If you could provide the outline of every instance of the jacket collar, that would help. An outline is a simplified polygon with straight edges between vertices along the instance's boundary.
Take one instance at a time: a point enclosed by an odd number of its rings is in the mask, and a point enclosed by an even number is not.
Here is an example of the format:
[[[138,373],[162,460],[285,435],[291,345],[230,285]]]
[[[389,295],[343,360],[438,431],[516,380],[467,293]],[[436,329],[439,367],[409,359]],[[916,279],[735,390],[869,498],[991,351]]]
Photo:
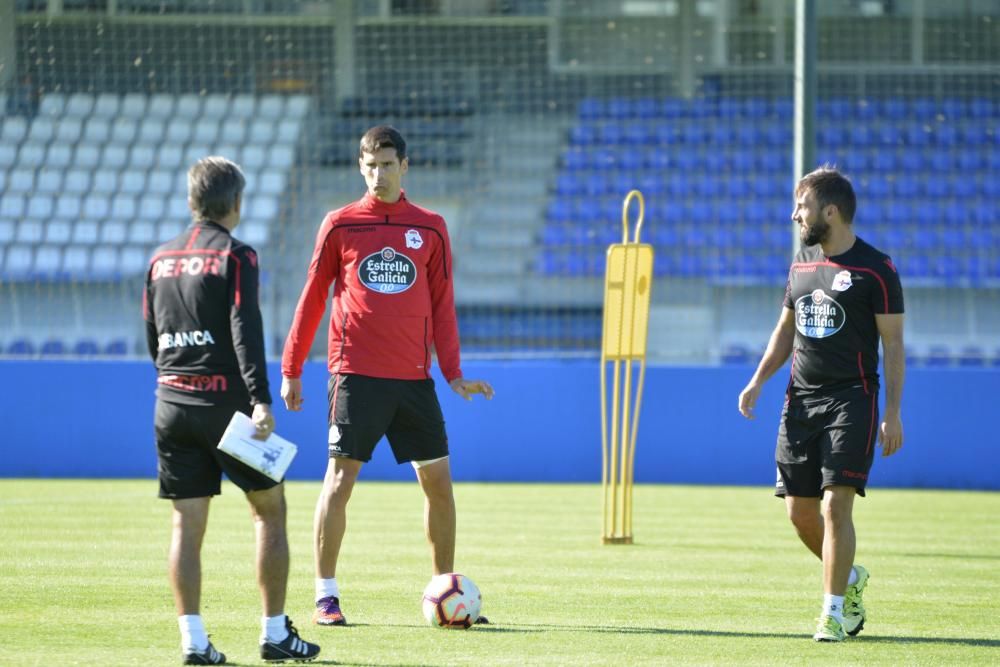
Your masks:
[[[377,214],[389,214],[398,212],[407,207],[408,203],[406,196],[405,190],[401,190],[399,199],[393,203],[385,203],[373,196],[370,192],[366,192],[361,201],[362,207],[367,210]]]

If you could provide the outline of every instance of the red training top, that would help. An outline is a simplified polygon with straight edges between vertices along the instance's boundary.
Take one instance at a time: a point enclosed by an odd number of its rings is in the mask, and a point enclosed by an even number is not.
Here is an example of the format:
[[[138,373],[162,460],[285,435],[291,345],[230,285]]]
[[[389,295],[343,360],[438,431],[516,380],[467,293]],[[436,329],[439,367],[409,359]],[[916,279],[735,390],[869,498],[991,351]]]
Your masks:
[[[282,360],[282,375],[294,378],[301,377],[302,368],[325,309],[331,282],[335,283],[330,322],[328,367],[331,373],[347,373],[393,379],[424,379],[430,377],[431,345],[435,348],[443,375],[449,382],[461,376],[459,340],[453,294],[451,249],[445,222],[440,215],[410,203],[403,192],[399,200],[389,205],[368,194],[358,201],[327,214],[319,230],[308,274],[285,345]]]

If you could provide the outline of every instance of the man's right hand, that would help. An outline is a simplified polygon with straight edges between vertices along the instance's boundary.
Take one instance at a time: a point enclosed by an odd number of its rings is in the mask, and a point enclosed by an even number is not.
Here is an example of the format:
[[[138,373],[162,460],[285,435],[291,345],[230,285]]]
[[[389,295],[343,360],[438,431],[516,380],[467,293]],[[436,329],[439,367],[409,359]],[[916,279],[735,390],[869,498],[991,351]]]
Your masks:
[[[739,396],[738,408],[740,413],[747,419],[754,419],[753,411],[761,390],[761,386],[752,380],[743,390]]]
[[[286,408],[290,411],[300,411],[303,402],[301,378],[295,378],[283,377],[281,388],[281,396],[284,401]]]

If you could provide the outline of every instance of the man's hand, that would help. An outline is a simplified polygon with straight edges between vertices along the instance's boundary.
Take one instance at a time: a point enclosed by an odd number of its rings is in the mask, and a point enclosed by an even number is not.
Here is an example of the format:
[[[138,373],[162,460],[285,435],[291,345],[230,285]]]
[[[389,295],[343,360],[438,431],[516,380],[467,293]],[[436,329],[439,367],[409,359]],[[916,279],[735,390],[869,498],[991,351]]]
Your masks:
[[[882,444],[883,456],[889,456],[895,453],[902,447],[903,441],[903,431],[901,421],[899,414],[887,414],[880,427],[880,439]]]
[[[488,400],[492,399],[494,395],[494,390],[488,382],[481,380],[469,380],[462,378],[457,378],[449,382],[450,387],[458,394],[467,400],[471,400],[473,394],[482,394]]]
[[[285,404],[286,408],[290,411],[300,411],[304,399],[302,396],[302,385],[301,378],[295,378],[283,377],[280,394]]]
[[[257,432],[252,436],[256,439],[265,440],[271,435],[275,428],[275,421],[269,404],[259,404],[254,405],[251,417],[251,420]]]
[[[760,394],[761,386],[752,380],[741,392],[739,396],[738,408],[740,413],[747,419],[755,419],[753,411]]]

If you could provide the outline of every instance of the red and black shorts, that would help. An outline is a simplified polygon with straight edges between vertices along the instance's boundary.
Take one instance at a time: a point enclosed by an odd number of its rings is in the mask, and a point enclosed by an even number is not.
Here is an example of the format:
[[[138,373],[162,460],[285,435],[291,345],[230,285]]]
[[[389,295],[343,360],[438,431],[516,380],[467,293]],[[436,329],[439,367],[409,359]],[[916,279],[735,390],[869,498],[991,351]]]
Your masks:
[[[873,462],[879,416],[876,392],[868,395],[835,398],[831,397],[804,404],[785,404],[780,421],[775,457],[778,471],[775,496],[821,497],[823,488],[838,485],[854,487],[859,495],[864,496],[869,473]]]
[[[221,477],[223,473],[244,492],[269,489],[275,486],[276,482],[216,448],[236,409],[232,407],[183,405],[157,400],[154,421],[158,461],[159,497],[171,499],[200,498],[221,494]],[[248,406],[238,409],[249,416]]]
[[[351,374],[333,374],[328,384],[329,414],[329,457],[344,457],[366,462],[370,460],[375,447],[383,436],[387,438],[397,463],[431,460],[448,456],[448,444],[443,416],[432,379],[410,380],[380,378]]]

